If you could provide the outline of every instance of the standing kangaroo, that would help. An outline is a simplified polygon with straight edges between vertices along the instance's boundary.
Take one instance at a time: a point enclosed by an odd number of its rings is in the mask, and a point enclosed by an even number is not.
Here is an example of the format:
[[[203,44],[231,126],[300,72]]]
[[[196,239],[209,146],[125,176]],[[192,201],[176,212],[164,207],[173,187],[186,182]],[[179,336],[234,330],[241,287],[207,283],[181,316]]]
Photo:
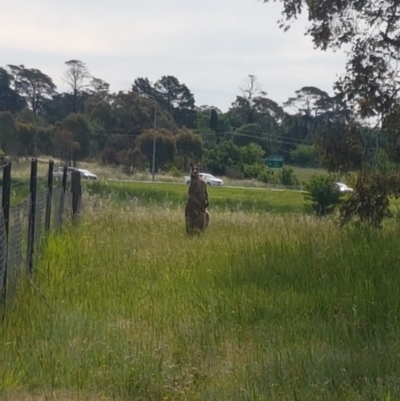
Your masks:
[[[198,234],[205,231],[209,224],[210,219],[210,215],[207,209],[209,205],[207,186],[206,182],[199,177],[199,170],[200,164],[194,166],[190,162],[190,183],[188,191],[188,198],[185,210],[185,216],[186,230],[187,234]]]

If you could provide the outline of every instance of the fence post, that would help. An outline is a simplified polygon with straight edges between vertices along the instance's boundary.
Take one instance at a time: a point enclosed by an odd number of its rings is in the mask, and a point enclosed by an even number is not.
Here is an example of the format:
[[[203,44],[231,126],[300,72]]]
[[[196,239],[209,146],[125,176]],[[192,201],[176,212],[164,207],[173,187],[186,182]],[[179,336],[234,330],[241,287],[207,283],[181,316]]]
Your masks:
[[[53,185],[53,181],[54,161],[52,160],[49,161],[48,174],[48,181],[47,185],[48,191],[47,195],[46,212],[45,225],[45,229],[48,233],[49,229],[50,231],[51,213],[52,195]]]
[[[73,218],[76,218],[79,212],[81,199],[82,192],[81,185],[81,175],[79,171],[73,171],[71,177],[71,182],[72,204],[72,210]]]
[[[5,259],[5,266],[3,286],[3,303],[5,309],[6,300],[7,292],[6,294],[7,288],[7,273],[8,255],[9,245],[8,247],[9,227],[10,204],[11,174],[11,162],[8,162],[6,166],[4,166],[3,171],[2,197],[2,208],[3,212],[6,235],[7,251],[7,256]]]
[[[34,240],[35,230],[36,204],[37,180],[37,159],[32,159],[31,162],[30,190],[30,205],[29,214],[28,237],[28,253],[27,257],[28,265],[29,272],[32,272],[33,268]]]
[[[63,170],[62,187],[62,192],[60,204],[60,226],[62,223],[62,218],[64,210],[65,197],[67,184],[68,171],[68,167],[69,166],[65,165]]]

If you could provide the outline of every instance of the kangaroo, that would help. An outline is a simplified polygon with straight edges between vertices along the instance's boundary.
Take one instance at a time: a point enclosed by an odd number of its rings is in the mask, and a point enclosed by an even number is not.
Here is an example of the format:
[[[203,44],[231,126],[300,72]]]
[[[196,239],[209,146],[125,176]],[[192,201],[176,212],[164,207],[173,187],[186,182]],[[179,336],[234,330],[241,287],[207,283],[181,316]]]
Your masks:
[[[200,164],[194,166],[190,162],[190,183],[188,191],[188,198],[185,210],[185,216],[186,230],[187,234],[198,234],[205,231],[209,224],[210,220],[210,215],[207,209],[209,205],[207,186],[206,182],[199,177],[199,170]]]

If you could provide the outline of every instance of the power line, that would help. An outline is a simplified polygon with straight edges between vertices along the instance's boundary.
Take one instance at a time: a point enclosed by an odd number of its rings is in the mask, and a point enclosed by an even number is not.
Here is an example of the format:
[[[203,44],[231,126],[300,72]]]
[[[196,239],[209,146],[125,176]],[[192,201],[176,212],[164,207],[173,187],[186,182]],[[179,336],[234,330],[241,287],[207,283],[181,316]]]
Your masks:
[[[268,136],[261,136],[257,135],[245,134],[234,131],[230,131],[226,132],[220,133],[215,133],[195,134],[202,137],[235,136],[247,137],[252,139],[263,140],[277,139],[280,143],[293,144],[293,143],[287,141],[292,141],[299,142],[296,144],[307,144],[311,145],[315,143],[311,140],[303,139],[284,135],[266,134]],[[142,134],[126,134],[108,133],[104,135],[100,134],[94,134],[94,136],[113,137],[111,136],[121,137],[125,137],[134,139]]]

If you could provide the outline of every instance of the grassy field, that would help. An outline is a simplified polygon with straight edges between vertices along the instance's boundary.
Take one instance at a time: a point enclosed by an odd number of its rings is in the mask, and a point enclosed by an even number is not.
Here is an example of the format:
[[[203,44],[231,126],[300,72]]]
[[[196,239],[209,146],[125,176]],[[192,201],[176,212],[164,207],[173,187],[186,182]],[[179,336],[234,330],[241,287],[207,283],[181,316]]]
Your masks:
[[[189,239],[184,236],[183,213],[181,209],[102,199],[102,210],[87,208],[79,227],[66,227],[64,232],[50,239],[34,276],[34,285],[24,280],[0,328],[0,399],[18,401],[35,394],[37,400],[325,400],[400,400],[400,317],[399,313],[400,277],[398,273],[400,232],[396,224],[380,232],[352,229],[340,230],[329,220],[320,221],[308,216],[220,210],[213,210],[209,229],[204,237]],[[216,191],[210,201],[216,203]]]
[[[271,190],[260,188],[211,187],[208,189],[210,200],[210,210],[223,211],[245,211],[250,212],[261,211],[275,214],[292,213],[305,213],[305,205],[304,192],[287,190]],[[187,197],[187,186],[170,183],[153,183],[104,181],[102,180],[97,182],[86,182],[85,186],[88,193],[101,199],[107,198],[117,202],[136,204],[142,206],[161,206],[170,208],[174,208],[178,207],[183,208]],[[397,215],[400,207],[400,199],[390,198],[390,208],[393,213]]]
[[[140,181],[151,181],[152,177],[149,171],[135,173],[134,175],[126,175],[119,166],[104,165],[93,162],[79,162],[77,167],[89,169],[103,179],[113,178],[116,179],[130,179]],[[14,177],[19,178],[24,178],[28,179],[30,175],[30,162],[26,159],[22,159],[18,162],[13,162],[12,168]],[[304,168],[293,166],[287,166],[293,169],[296,176],[301,183],[308,181],[311,175],[316,174],[322,174],[327,172],[322,169],[308,168]],[[229,186],[258,187],[265,187],[267,185],[254,179],[246,179],[242,180],[232,179],[224,176],[223,179],[225,184]],[[38,166],[38,177],[45,177],[48,170],[48,161],[53,158],[49,156],[40,156]],[[156,181],[165,182],[171,182],[182,183],[184,174],[178,177],[171,176],[165,173],[155,175]],[[61,165],[60,160],[55,160],[56,166]]]
[[[274,190],[263,188],[225,187],[209,187],[209,194],[211,201],[210,209],[215,210],[244,211],[261,211],[277,214],[286,213],[304,213],[304,192],[286,189]],[[128,202],[144,206],[183,207],[187,196],[187,186],[181,183],[167,182],[158,182],[154,183],[133,181],[111,181],[100,179],[96,182],[84,181],[83,184],[88,193],[94,196],[111,199],[115,202]],[[29,180],[24,175],[28,171],[22,162],[15,173],[12,181],[11,198],[12,205],[17,204],[29,196]],[[46,190],[47,179],[43,164],[39,164],[43,170],[38,170],[38,191]],[[393,199],[391,201],[391,211],[397,214],[400,206],[400,199]],[[60,180],[54,180],[54,186],[61,186]]]
[[[274,213],[300,213],[304,212],[304,198],[302,193],[297,191],[277,191],[253,188],[244,189],[242,188],[210,187],[208,190],[209,194],[211,210],[219,210],[264,211]],[[161,205],[165,207],[184,207],[187,197],[188,186],[169,183],[153,183],[100,181],[86,184],[86,188],[91,195],[96,195],[102,198],[109,197],[115,201],[128,201],[143,206],[148,206]]]

